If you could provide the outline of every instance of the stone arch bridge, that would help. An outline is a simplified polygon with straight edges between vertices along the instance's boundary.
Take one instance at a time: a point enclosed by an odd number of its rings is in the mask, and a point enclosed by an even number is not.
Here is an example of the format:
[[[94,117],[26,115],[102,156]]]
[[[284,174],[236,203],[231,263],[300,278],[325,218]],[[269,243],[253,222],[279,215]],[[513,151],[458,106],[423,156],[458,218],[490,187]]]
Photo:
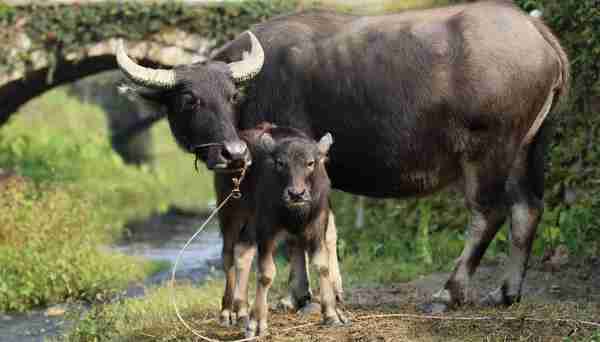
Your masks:
[[[66,45],[49,44],[41,46],[39,37],[31,36],[31,31],[26,30],[32,19],[26,15],[19,15],[6,26],[2,13],[11,8],[25,8],[31,12],[54,6],[113,6],[118,7],[120,2],[105,0],[0,0],[0,125],[6,122],[11,115],[22,105],[31,99],[56,86],[72,82],[90,75],[117,68],[112,48],[117,37],[111,37],[82,46],[73,51]],[[283,12],[310,7],[315,4],[358,13],[383,10],[387,6],[398,6],[399,0],[290,0],[287,5],[275,5],[276,1],[263,0],[263,5],[257,5],[257,0],[239,0],[235,1],[217,0],[180,0],[179,2],[184,8],[182,17],[173,19],[171,25],[163,25],[159,31],[145,36],[143,40],[127,40],[129,54],[143,64],[151,66],[170,66],[204,60],[216,44],[216,40],[207,38],[207,31],[213,36],[231,38],[235,32],[240,32],[252,24]],[[193,12],[208,5],[225,9],[216,13],[221,18],[208,18],[200,11],[197,17],[186,15],[185,11]],[[205,34],[197,33],[198,26],[190,25],[180,25],[180,21],[206,20],[216,27],[200,27]],[[158,6],[174,2],[170,0],[151,0],[147,6]],[[11,62],[10,68],[3,64],[3,56]],[[135,0],[131,3],[143,4],[146,0]],[[119,18],[104,18],[119,23]],[[423,0],[425,5],[435,0]],[[58,17],[54,20],[60,21],[65,19]],[[60,50],[70,50],[65,54]],[[24,56],[21,61],[14,62]]]
[[[0,75],[0,124],[4,123],[19,107],[31,99],[56,86],[72,82],[90,75],[118,68],[113,53],[116,37],[84,46],[77,51],[63,56],[50,51],[33,47],[31,38],[17,27],[13,27],[8,42],[3,42],[5,50],[7,47],[9,56],[28,55],[32,57],[28,60],[20,62],[9,72]],[[167,28],[141,41],[127,41],[129,54],[143,64],[155,66],[171,66],[204,60],[214,45],[214,41],[203,37],[199,35],[174,28]],[[50,64],[55,61],[55,65]]]
[[[245,1],[229,2],[210,0],[184,0],[177,3],[166,1],[118,3],[101,0],[43,0],[39,1],[17,0],[0,0],[0,127],[24,104],[54,87],[73,82],[91,75],[118,68],[114,54],[114,46],[119,37],[125,38],[129,54],[142,64],[155,67],[165,67],[203,61],[217,44],[231,38],[252,24],[288,9],[275,7],[266,1],[247,6]],[[107,112],[113,146],[127,161],[138,163],[146,160],[129,159],[127,155],[129,146],[139,146],[140,134],[149,140],[149,133],[143,132],[160,118],[154,113],[144,113],[134,104],[130,103],[118,109],[128,115]],[[106,83],[107,88],[103,93],[116,100],[103,102],[123,103],[123,97],[117,98],[116,87]],[[90,18],[90,14],[100,13],[98,19]],[[140,154],[149,156],[148,148]],[[72,19],[69,15],[87,17]],[[65,39],[70,35],[76,38]]]

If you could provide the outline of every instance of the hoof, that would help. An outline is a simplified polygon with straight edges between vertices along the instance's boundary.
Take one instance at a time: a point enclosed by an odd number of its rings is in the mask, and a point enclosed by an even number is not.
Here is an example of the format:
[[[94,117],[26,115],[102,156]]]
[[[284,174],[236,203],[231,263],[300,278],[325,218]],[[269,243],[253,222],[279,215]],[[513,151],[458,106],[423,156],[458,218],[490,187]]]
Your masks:
[[[339,319],[343,325],[347,326],[351,325],[351,321],[343,311],[339,309],[336,309],[337,314]]]
[[[501,306],[509,306],[515,303],[520,301],[520,296],[511,296],[506,294],[502,287],[491,292],[480,300],[479,303],[482,306],[492,307]]]
[[[322,325],[332,327],[338,327],[343,325],[343,324],[340,319],[336,316],[331,316],[333,317],[325,317],[323,320]]]
[[[235,318],[233,313],[228,310],[222,310],[220,314],[219,320],[219,324],[224,327],[229,327],[233,325],[235,325]]]
[[[281,298],[277,304],[276,304],[275,308],[284,312],[296,312],[300,310],[307,305],[311,303],[311,296],[309,295],[300,298],[296,298],[291,295],[287,295],[286,297]]]
[[[322,324],[325,326],[334,326],[332,327],[341,326],[349,326],[351,323],[350,319],[346,316],[342,310],[338,309],[336,309],[336,316],[324,317]]]
[[[294,312],[296,312],[297,308],[291,296],[287,296],[283,298],[277,303],[276,309],[280,310],[287,313]]]
[[[253,319],[251,319],[246,326],[245,333],[245,337],[247,338],[258,337],[266,336],[268,333],[268,327],[266,321],[260,323]]]
[[[248,326],[249,322],[249,317],[247,316],[239,316],[237,320],[237,325],[239,328],[243,328]]]
[[[257,323],[255,320],[249,320],[245,328],[245,337],[248,338],[256,337],[258,332]]]
[[[309,315],[316,314],[320,312],[321,312],[321,306],[319,303],[309,302],[307,304],[302,307],[298,310],[298,314],[303,315]]]
[[[444,303],[435,302],[431,302],[429,303],[424,303],[417,306],[417,309],[421,312],[425,314],[439,314],[447,312],[450,310],[450,306],[448,304]]]

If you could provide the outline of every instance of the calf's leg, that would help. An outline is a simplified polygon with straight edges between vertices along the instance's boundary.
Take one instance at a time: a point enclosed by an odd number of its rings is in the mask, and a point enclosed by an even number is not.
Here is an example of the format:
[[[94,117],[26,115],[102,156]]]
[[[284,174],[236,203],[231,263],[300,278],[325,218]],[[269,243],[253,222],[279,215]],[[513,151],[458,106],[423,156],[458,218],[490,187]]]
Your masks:
[[[323,323],[326,325],[339,325],[349,323],[349,321],[340,309],[336,307],[336,297],[334,289],[334,282],[332,281],[330,269],[330,257],[326,242],[321,240],[314,242],[310,252],[311,256],[311,261],[319,275],[319,279],[321,303],[321,307],[323,319]]]
[[[236,275],[234,259],[234,248],[239,236],[239,231],[243,224],[243,217],[234,214],[232,210],[228,210],[228,208],[224,208],[219,221],[223,238],[223,247],[222,251],[223,267],[225,274],[225,288],[222,300],[222,306],[220,316],[220,323],[226,327],[234,323],[235,317],[233,307],[234,292],[236,280]]]
[[[252,264],[252,261],[256,253],[256,246],[245,242],[241,242],[236,244],[234,252],[235,256],[236,282],[234,293],[233,309],[237,317],[237,324],[245,328],[248,322],[248,282]]]
[[[285,309],[292,311],[298,310],[303,313],[311,313],[318,305],[311,303],[312,295],[310,284],[308,265],[306,257],[305,249],[296,238],[290,237],[287,242],[290,253],[290,263],[289,292],[288,296],[281,300],[280,305]],[[327,250],[329,257],[328,263],[336,300],[339,303],[343,303],[343,292],[342,279],[337,254],[337,232],[334,214],[330,211],[328,217],[327,231],[325,237]]]
[[[329,259],[329,268],[334,291],[337,303],[343,303],[343,292],[342,279],[338,260],[337,249],[337,231],[334,214],[330,210],[328,217],[328,221],[326,234],[325,238]]]
[[[258,265],[257,286],[255,302],[250,319],[246,327],[246,337],[263,336],[267,334],[268,326],[268,292],[273,282],[276,272],[276,267],[273,258],[276,246],[275,239],[271,239],[264,241],[258,240]]]
[[[289,254],[290,264],[288,283],[288,295],[280,301],[280,306],[287,310],[292,311],[300,310],[311,303],[312,295],[310,284],[308,265],[304,246],[301,243],[296,237],[289,236],[286,241]]]

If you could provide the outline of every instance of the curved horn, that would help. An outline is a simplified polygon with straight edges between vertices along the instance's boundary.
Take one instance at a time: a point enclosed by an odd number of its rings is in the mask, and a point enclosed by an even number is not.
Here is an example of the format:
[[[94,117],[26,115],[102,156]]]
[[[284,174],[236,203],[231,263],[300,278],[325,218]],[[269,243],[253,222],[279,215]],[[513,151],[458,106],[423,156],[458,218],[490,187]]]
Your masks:
[[[123,40],[119,39],[117,43],[116,54],[117,63],[122,71],[130,80],[139,85],[149,87],[161,89],[170,89],[176,85],[175,71],[166,69],[153,69],[144,67],[134,62],[126,53]]]
[[[233,79],[237,82],[245,81],[254,78],[259,73],[263,66],[265,57],[262,46],[254,34],[249,31],[245,32],[250,36],[251,44],[251,49],[250,53],[244,51],[242,60],[240,61],[229,63],[228,65],[231,71]]]

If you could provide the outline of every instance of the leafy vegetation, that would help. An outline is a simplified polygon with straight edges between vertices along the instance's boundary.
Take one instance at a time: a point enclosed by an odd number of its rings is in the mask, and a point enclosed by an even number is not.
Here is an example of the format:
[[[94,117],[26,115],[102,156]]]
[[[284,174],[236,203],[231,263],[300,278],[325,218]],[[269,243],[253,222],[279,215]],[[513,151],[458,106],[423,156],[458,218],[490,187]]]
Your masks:
[[[65,93],[64,89],[58,89],[29,104],[7,125],[0,130],[0,169],[16,170],[16,174],[0,182],[0,281],[0,310],[20,310],[74,298],[91,300],[126,286],[129,281],[140,278],[157,269],[153,265],[107,251],[103,247],[121,235],[124,222],[162,210],[173,204],[190,208],[204,208],[213,197],[211,180],[207,170],[197,175],[193,169],[193,159],[178,151],[165,123],[154,129],[158,151],[155,165],[141,168],[126,166],[110,147],[104,115],[96,106],[83,105]]]
[[[121,37],[134,40],[145,39],[150,35],[172,27],[177,27],[188,32],[200,34],[205,37],[214,39],[218,45],[229,40],[252,24],[262,21],[271,16],[292,10],[297,2],[285,0],[267,1],[258,0],[240,2],[218,2],[210,5],[188,6],[179,1],[136,2],[132,1],[118,2],[93,3],[84,5],[62,5],[45,6],[33,5],[10,7],[0,4],[0,43],[4,36],[14,31],[16,25],[19,30],[24,30],[31,39],[31,49],[18,54],[12,54],[6,49],[0,50],[0,72],[10,71],[22,62],[31,60],[33,54],[40,49],[49,53],[51,68],[55,67],[57,61],[70,53],[77,52],[81,47],[115,37]],[[51,73],[48,82],[52,83]]]
[[[91,106],[81,107],[58,91],[29,106],[9,125],[0,129],[0,166],[13,168],[24,177],[10,180],[0,198],[0,265],[0,309],[23,310],[32,306],[73,298],[90,299],[123,286],[129,279],[143,276],[150,268],[130,258],[105,254],[100,247],[120,234],[123,221],[163,209],[171,203],[186,206],[204,206],[213,195],[207,173],[197,177],[191,173],[192,158],[177,153],[164,122],[157,127],[157,159],[155,165],[138,169],[125,166],[111,150],[102,127],[107,126],[97,109]],[[560,37],[572,60],[574,80],[571,99],[561,112],[553,115],[556,127],[548,158],[546,209],[533,252],[540,257],[548,248],[566,244],[572,254],[600,256],[600,154],[599,17],[597,1],[518,0],[523,9],[544,8],[545,19]],[[354,227],[357,197],[335,192],[333,200],[339,228],[339,245],[345,285],[385,284],[408,280],[432,271],[449,270],[462,249],[468,217],[459,194],[449,191],[425,199],[397,200],[365,200],[365,225],[361,228]],[[110,7],[98,5],[67,8],[60,6],[40,10],[39,24],[28,22],[26,28],[32,32],[57,32],[54,38],[41,33],[35,43],[64,47],[63,54],[76,46],[116,35],[139,39],[175,23],[205,34],[223,42],[254,22],[293,8],[295,2],[252,1],[189,11],[174,3],[147,6],[131,3]],[[126,300],[122,303],[95,308],[79,321],[69,339],[73,341],[106,340],[177,340],[191,337],[177,322],[169,308],[167,288],[157,288],[144,300]],[[215,280],[200,288],[180,287],[178,298],[186,316],[200,324],[218,308],[223,283]],[[506,227],[499,232],[486,257],[491,259],[508,250],[509,235]],[[25,9],[0,7],[0,22],[13,24]],[[513,314],[545,308],[524,306],[511,307]],[[51,113],[53,120],[34,120],[37,111]],[[396,10],[401,2],[387,1],[385,10]],[[457,337],[466,332],[453,326]],[[335,6],[335,1],[322,1],[327,5]],[[588,341],[600,338],[596,332]]]

